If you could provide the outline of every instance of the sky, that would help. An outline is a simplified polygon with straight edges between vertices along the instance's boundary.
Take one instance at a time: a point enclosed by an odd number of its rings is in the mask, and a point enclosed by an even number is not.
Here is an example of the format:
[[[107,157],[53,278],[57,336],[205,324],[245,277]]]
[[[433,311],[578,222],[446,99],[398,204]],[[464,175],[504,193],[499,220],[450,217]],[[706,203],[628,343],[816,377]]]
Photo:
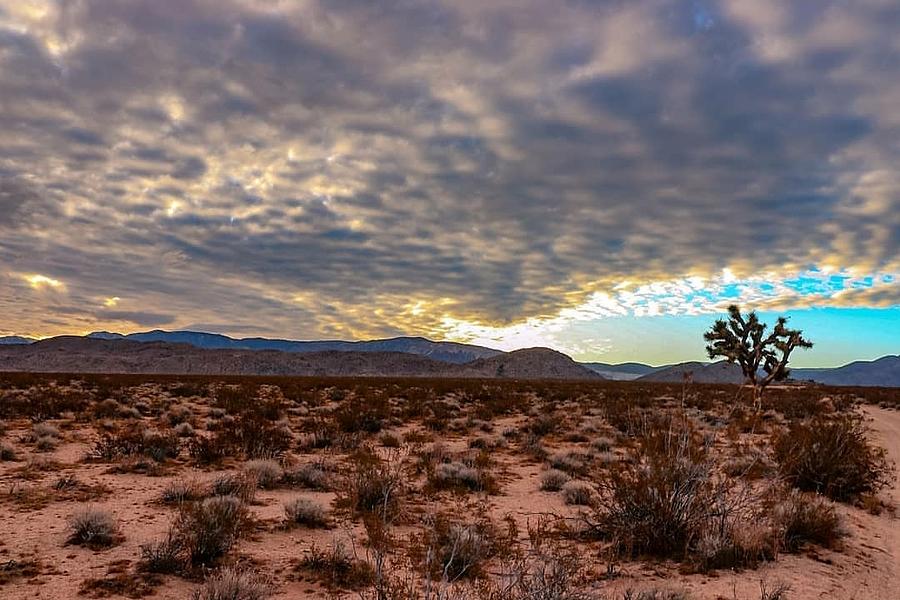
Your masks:
[[[299,339],[367,339],[404,334],[478,343],[504,349],[549,345],[581,360],[666,362],[703,358],[702,333],[730,302],[759,310],[769,319],[784,313],[817,344],[794,361],[799,366],[827,366],[900,352],[900,15],[897,0],[451,0],[68,0],[0,0],[0,334],[48,336],[106,330],[185,329]]]

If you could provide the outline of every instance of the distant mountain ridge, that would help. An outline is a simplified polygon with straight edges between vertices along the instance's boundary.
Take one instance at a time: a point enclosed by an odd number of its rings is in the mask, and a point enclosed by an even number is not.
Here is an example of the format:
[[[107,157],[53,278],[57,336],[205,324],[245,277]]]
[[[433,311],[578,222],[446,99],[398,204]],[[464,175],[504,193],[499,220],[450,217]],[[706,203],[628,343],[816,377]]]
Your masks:
[[[608,379],[622,381],[635,380],[642,376],[667,368],[672,365],[666,365],[657,367],[635,362],[630,362],[614,364],[597,362],[580,363]]]
[[[30,338],[18,336],[4,336],[0,338],[0,345],[21,345],[30,344],[37,340]]]
[[[791,377],[798,380],[810,380],[825,384],[834,385],[900,387],[900,355],[888,355],[872,361],[856,361],[840,367],[827,369],[818,368],[798,369],[791,369]]]
[[[745,381],[740,367],[736,364],[732,364],[724,361],[709,363],[693,361],[669,366],[637,378],[641,381],[648,381],[677,383],[683,381],[686,373],[690,373],[691,381],[698,383],[725,383],[740,384]]]
[[[107,332],[94,332],[85,337],[93,339],[153,342],[180,343],[206,349],[271,350],[300,353],[305,352],[340,351],[367,352],[402,352],[432,358],[439,361],[457,364],[464,364],[480,358],[489,358],[503,353],[502,351],[475,345],[452,342],[435,342],[422,337],[401,337],[354,342],[337,340],[309,341],[301,341],[261,338],[257,337],[238,339],[219,334],[189,331],[173,331],[156,330],[125,335]]]
[[[524,349],[458,364],[406,352],[348,351],[287,352],[278,350],[212,349],[165,342],[140,342],[124,339],[102,339],[87,337],[63,336],[24,345],[11,345],[0,347],[0,371],[166,374],[335,376],[458,377],[538,379],[603,379],[600,375],[580,365],[564,354],[545,348]]]

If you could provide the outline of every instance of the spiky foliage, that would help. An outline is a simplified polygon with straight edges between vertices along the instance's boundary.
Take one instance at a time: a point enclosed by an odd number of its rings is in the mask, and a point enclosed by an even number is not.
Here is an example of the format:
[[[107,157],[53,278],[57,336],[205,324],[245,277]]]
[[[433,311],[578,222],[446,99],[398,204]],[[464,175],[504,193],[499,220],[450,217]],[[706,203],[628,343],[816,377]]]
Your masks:
[[[787,365],[791,354],[795,348],[813,348],[813,343],[804,338],[801,330],[787,328],[787,318],[779,316],[773,329],[767,336],[768,325],[760,321],[754,310],[744,315],[736,304],[728,307],[729,319],[718,319],[711,329],[703,335],[708,343],[706,349],[710,359],[724,358],[731,363],[736,363],[740,366],[745,379],[751,383],[754,389],[754,395],[757,400],[764,388],[774,381],[781,381],[789,375]]]

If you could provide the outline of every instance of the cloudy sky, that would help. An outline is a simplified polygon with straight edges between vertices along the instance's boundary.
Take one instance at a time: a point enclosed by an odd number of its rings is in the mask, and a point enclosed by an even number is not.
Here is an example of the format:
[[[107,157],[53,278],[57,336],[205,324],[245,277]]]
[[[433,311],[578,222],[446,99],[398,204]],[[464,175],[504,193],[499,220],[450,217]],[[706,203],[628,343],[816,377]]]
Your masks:
[[[199,329],[236,335],[358,339],[403,334],[476,342],[503,348],[548,345],[585,359],[663,361],[702,357],[701,331],[730,301],[788,314],[820,344],[797,364],[832,364],[900,351],[900,4],[893,0],[532,0],[405,0],[377,2],[346,0],[0,0],[0,334],[52,335],[96,330]]]

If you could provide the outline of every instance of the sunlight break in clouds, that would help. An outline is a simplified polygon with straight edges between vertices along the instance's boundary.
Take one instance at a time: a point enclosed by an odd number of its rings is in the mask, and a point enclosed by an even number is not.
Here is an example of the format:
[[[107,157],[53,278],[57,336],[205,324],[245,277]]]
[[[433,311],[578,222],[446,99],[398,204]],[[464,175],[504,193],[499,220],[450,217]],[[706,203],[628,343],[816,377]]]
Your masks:
[[[578,356],[594,357],[609,351],[608,340],[598,339],[578,340],[573,332],[580,324],[593,322],[612,317],[623,317],[698,315],[722,313],[729,304],[735,303],[761,310],[783,310],[838,305],[847,294],[885,291],[896,300],[899,291],[895,284],[897,275],[883,273],[860,276],[838,271],[813,269],[799,273],[780,281],[760,276],[739,279],[730,269],[724,269],[720,276],[709,280],[697,277],[668,282],[656,282],[639,285],[627,283],[616,286],[614,294],[593,293],[580,305],[562,310],[554,317],[528,319],[521,323],[505,326],[480,325],[446,316],[435,333],[450,340],[480,344],[506,350],[532,346],[547,346]]]
[[[38,290],[48,288],[63,290],[65,289],[65,284],[57,279],[38,274],[33,274],[22,276],[29,284],[32,288]]]

